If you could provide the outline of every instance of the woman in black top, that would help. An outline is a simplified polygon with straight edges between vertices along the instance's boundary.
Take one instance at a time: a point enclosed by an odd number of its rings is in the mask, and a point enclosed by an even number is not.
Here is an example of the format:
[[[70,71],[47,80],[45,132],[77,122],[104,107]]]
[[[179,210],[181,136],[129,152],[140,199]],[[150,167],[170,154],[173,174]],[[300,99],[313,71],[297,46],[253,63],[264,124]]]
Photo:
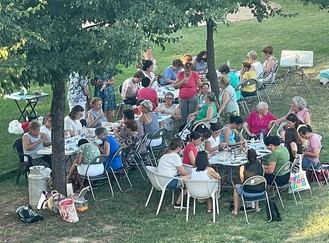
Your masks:
[[[257,158],[257,154],[255,150],[253,149],[249,149],[247,153],[248,163],[240,167],[240,173],[239,171],[240,179],[241,183],[242,183],[252,176],[260,175],[261,177],[264,174],[263,167],[260,162]],[[232,212],[233,215],[237,215],[240,206],[240,202],[239,195],[243,193],[241,184],[237,184],[234,188],[234,192],[233,196],[234,200],[234,208]],[[256,210],[258,213],[259,209],[258,201],[256,203]]]
[[[302,142],[297,132],[296,128],[287,128],[285,132],[285,146],[288,150],[290,155],[290,157],[289,161],[293,162],[297,154],[302,154]]]

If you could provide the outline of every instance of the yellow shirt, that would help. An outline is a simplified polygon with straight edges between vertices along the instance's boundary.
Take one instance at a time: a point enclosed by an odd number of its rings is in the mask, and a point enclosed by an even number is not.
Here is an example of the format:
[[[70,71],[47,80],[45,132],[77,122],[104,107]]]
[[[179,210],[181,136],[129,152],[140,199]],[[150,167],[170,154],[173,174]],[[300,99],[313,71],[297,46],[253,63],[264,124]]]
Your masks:
[[[247,71],[243,74],[242,79],[242,80],[247,81],[245,80],[255,79],[256,81],[257,77],[256,72],[253,70],[249,70],[251,71]],[[242,90],[242,91],[247,92],[255,92],[256,90],[256,84],[252,84],[252,85],[245,86]]]

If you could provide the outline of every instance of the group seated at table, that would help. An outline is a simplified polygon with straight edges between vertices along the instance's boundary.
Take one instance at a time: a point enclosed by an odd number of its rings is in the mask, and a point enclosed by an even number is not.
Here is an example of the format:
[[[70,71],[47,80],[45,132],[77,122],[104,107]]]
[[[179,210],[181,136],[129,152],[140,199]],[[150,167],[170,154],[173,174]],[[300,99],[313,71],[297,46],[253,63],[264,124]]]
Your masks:
[[[102,109],[102,99],[97,97],[92,98],[92,99],[90,103],[91,107],[89,111],[87,113],[87,124],[89,128],[96,128],[102,126],[103,121],[104,122],[107,122],[107,119]]]
[[[50,167],[51,165],[51,160],[50,156],[44,155],[39,155],[37,152],[40,150],[44,149],[45,146],[47,146],[51,145],[51,143],[48,139],[46,135],[42,133],[40,133],[40,129],[41,125],[38,121],[32,121],[29,125],[29,131],[23,135],[22,139],[23,151],[26,155],[30,156],[32,165],[42,165],[46,167]]]
[[[276,122],[277,118],[270,112],[269,111],[268,104],[264,102],[259,102],[256,107],[256,111],[252,111],[248,116],[245,121],[243,125],[243,127],[248,136],[248,138],[258,138],[261,133],[265,136],[266,136],[274,122]]]
[[[242,183],[251,177],[257,175],[262,176],[264,175],[264,171],[263,167],[261,163],[257,158],[257,154],[255,150],[250,148],[247,152],[247,157],[248,161],[245,165],[241,165],[239,171],[240,184],[236,184],[234,187],[233,197],[234,203],[234,207],[232,211],[232,215],[237,215],[240,209],[240,200],[239,195],[243,194],[244,193],[248,193],[248,191],[243,191],[242,188]],[[260,211],[259,210],[259,205],[258,201],[256,201],[255,206],[256,212]]]
[[[69,115],[64,118],[64,130],[67,136],[75,136],[81,134],[83,129],[80,120],[83,116],[84,110],[84,108],[79,105],[75,105],[69,113]]]

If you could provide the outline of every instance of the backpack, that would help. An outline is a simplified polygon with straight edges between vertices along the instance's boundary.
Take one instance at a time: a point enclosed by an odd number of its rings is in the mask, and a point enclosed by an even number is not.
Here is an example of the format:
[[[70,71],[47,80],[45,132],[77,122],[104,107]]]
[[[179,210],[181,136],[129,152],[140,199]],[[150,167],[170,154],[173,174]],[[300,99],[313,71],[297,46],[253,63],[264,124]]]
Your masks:
[[[271,200],[269,200],[269,207],[271,208],[268,208],[268,205],[266,205],[266,208],[267,218],[269,222],[275,221],[282,221],[280,213],[277,206],[275,202]],[[270,221],[271,217],[270,218],[269,210],[270,210],[272,216],[272,220]]]

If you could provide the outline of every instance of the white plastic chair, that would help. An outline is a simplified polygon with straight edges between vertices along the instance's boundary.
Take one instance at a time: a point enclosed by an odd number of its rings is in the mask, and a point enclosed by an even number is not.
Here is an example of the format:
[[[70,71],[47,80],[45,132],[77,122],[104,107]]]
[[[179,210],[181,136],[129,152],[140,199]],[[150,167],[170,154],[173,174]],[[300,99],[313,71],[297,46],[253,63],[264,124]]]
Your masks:
[[[218,200],[220,193],[220,181],[218,180],[213,179],[205,180],[194,180],[188,179],[190,180],[184,180],[187,190],[187,201],[186,218],[186,222],[188,222],[189,210],[189,201],[190,197],[194,197],[193,214],[195,214],[196,204],[196,199],[205,199],[212,198],[213,212],[213,223],[215,223],[216,211],[218,215],[219,213],[219,209]]]
[[[161,191],[161,195],[160,199],[156,213],[156,215],[158,215],[162,204],[165,193],[167,189],[167,185],[174,179],[176,179],[180,181],[182,186],[183,182],[180,178],[167,176],[161,174],[157,172],[157,168],[155,167],[150,166],[146,166],[146,172],[149,179],[152,185],[152,187],[145,205],[145,207],[147,207],[151,197],[154,189],[160,191]],[[174,202],[174,195],[175,191],[173,188],[172,193],[172,205]],[[182,196],[183,194],[183,187],[180,188],[181,191]],[[183,200],[181,200],[181,208],[182,210]]]

